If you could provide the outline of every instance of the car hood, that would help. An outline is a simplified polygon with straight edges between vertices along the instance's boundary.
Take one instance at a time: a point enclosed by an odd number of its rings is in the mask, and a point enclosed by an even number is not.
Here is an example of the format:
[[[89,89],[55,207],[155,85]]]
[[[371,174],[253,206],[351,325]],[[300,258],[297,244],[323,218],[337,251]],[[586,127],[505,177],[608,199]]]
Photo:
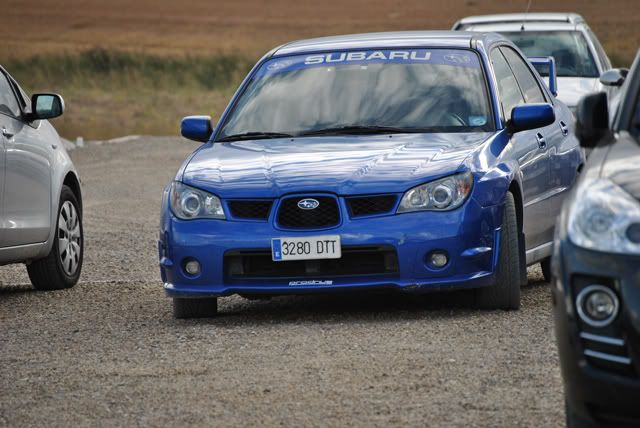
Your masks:
[[[619,135],[619,139],[611,146],[602,165],[600,173],[601,177],[608,178],[622,188],[628,193],[640,201],[640,167],[640,145],[626,132],[622,131]]]
[[[558,98],[569,107],[573,107],[577,105],[579,100],[585,95],[600,90],[599,78],[564,77],[557,77],[557,84]]]
[[[428,134],[408,134],[353,136],[330,136],[288,139],[271,139],[208,144],[196,152],[185,167],[182,177],[184,183],[214,193],[223,198],[264,197],[278,197],[284,194],[298,192],[329,192],[342,195],[374,193],[403,192],[413,186],[437,177],[455,172],[466,158],[493,133],[432,133]]]

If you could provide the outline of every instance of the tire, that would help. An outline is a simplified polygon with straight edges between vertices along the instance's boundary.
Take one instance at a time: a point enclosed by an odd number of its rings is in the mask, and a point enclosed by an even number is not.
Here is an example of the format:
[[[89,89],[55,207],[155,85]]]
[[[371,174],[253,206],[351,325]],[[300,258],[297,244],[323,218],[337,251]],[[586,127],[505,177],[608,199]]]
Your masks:
[[[217,313],[217,298],[199,298],[195,299],[185,298],[173,298],[173,314],[176,319],[197,318],[205,318],[214,317]]]
[[[82,221],[82,209],[75,195],[67,185],[62,186],[56,219],[54,239],[51,250],[47,256],[41,259],[34,261],[27,266],[28,275],[34,288],[38,290],[55,290],[71,288],[78,282],[82,267],[84,247],[84,239]]]
[[[502,228],[500,238],[499,259],[496,274],[496,283],[491,286],[480,288],[475,291],[475,305],[481,309],[519,310],[520,304],[521,260],[520,261],[519,233],[517,225],[517,217],[514,198],[511,193],[507,192],[505,199]]]
[[[540,262],[543,275],[545,281],[547,282],[551,282],[552,277],[551,264],[551,258],[549,257],[547,258],[546,258]]]

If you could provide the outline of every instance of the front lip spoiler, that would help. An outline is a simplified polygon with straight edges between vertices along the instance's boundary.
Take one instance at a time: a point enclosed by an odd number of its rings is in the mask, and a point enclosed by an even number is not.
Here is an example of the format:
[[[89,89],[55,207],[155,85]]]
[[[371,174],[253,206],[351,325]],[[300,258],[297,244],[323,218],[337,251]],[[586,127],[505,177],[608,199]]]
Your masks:
[[[178,287],[168,282],[164,282],[164,289],[168,297],[187,298],[223,297],[236,294],[247,295],[284,295],[317,294],[372,290],[387,290],[408,293],[423,293],[472,289],[484,287],[493,285],[495,273],[487,271],[481,271],[465,277],[443,278],[438,278],[431,280],[364,283],[324,285],[314,286],[307,285],[303,286],[277,285],[268,284],[226,285],[213,290],[205,285],[197,285],[186,287]]]

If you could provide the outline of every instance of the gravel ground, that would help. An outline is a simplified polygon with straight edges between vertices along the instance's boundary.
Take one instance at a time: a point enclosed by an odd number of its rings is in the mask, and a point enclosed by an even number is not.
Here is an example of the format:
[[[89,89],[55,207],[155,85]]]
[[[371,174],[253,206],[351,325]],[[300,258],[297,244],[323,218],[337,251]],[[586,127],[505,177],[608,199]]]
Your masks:
[[[553,333],[550,294],[538,267],[528,269],[530,286],[524,287],[520,312],[481,312],[469,309],[465,295],[456,294],[419,296],[365,295],[282,297],[267,301],[248,301],[236,296],[220,300],[220,317],[208,320],[174,320],[160,282],[155,251],[160,196],[163,188],[194,144],[169,138],[144,138],[121,144],[92,145],[71,152],[84,182],[86,250],[81,282],[71,290],[44,293],[31,290],[24,266],[0,267],[0,426],[173,426],[387,426],[560,426],[564,423],[562,388]]]

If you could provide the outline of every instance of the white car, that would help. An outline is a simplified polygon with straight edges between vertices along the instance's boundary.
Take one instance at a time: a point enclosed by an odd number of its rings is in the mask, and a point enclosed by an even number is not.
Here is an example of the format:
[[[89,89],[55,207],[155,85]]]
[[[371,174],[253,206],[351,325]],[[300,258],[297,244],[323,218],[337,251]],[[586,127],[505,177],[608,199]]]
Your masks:
[[[30,279],[35,289],[46,290],[69,288],[76,284],[81,272],[83,252],[82,205],[80,183],[77,173],[55,129],[47,120],[61,115],[64,110],[64,103],[60,95],[48,93],[35,94],[29,98],[12,77],[0,65],[0,265],[15,263],[26,263]]]
[[[595,35],[581,16],[574,13],[522,13],[520,14],[501,14],[466,17],[455,23],[452,30],[486,32],[498,32],[511,39],[527,57],[551,56],[555,59],[558,88],[558,98],[568,106],[575,115],[575,109],[580,98],[592,92],[607,91],[611,100],[617,91],[615,87],[620,85],[626,75],[627,69],[612,69],[611,63],[605,51]],[[547,70],[536,67],[542,75],[548,74]]]

